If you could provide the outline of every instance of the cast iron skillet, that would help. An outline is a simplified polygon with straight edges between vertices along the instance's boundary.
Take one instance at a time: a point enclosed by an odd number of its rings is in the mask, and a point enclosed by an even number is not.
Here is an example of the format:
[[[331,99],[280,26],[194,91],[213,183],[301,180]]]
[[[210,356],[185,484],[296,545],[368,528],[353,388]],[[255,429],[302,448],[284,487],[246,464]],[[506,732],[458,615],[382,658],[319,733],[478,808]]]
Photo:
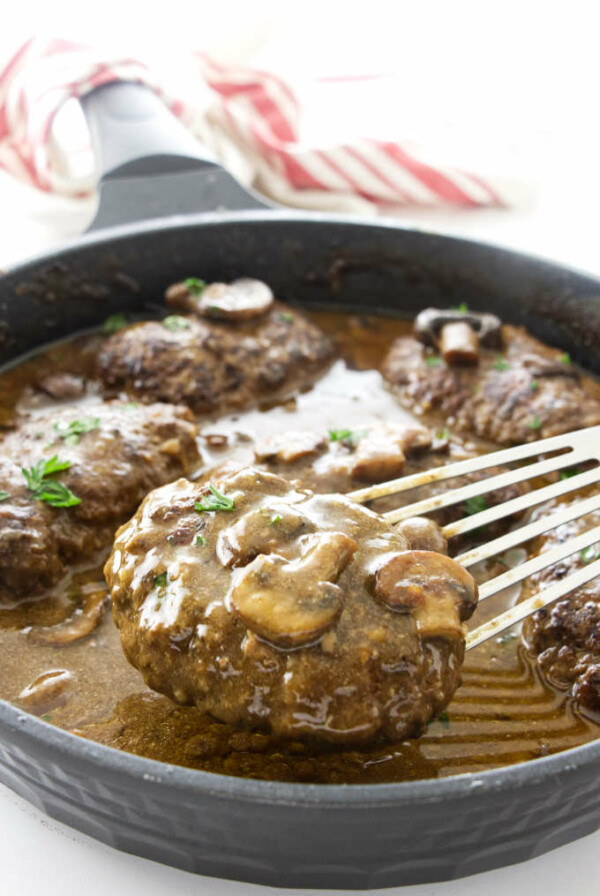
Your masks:
[[[83,327],[98,325],[108,314],[159,303],[166,284],[193,273],[209,280],[248,275],[266,280],[280,297],[300,306],[349,308],[411,316],[427,304],[449,306],[464,301],[527,327],[537,336],[570,352],[575,361],[600,374],[600,282],[577,272],[486,245],[347,218],[269,210],[208,159],[146,89],[131,84],[102,87],[85,101],[104,175],[101,204],[95,224],[105,226],[60,250],[12,268],[0,281],[0,362]],[[362,786],[292,784],[246,780],[180,768],[122,753],[64,732],[0,702],[0,780],[52,816],[120,849],[199,873],[280,886],[344,888],[370,888],[445,880],[524,860],[589,833],[600,827],[600,740],[557,755],[502,769],[438,780]]]

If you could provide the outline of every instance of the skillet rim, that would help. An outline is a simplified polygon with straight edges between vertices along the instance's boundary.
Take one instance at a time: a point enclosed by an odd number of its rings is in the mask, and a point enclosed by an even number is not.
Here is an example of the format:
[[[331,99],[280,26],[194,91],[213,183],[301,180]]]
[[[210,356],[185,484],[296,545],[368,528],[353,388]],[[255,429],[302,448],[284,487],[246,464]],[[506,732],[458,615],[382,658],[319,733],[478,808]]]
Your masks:
[[[440,802],[447,799],[466,798],[475,793],[482,795],[545,783],[561,772],[573,772],[600,759],[600,738],[555,754],[490,770],[437,778],[378,784],[310,784],[252,779],[192,769],[142,757],[85,739],[52,725],[4,700],[0,700],[0,734],[9,729],[17,741],[32,743],[67,758],[93,765],[104,771],[150,785],[207,794],[226,799],[265,804],[311,807],[339,807],[351,805],[362,808],[377,806]],[[2,267],[0,279],[12,277],[34,265],[54,262],[76,250],[106,243],[113,245],[128,237],[205,225],[262,222],[345,226],[406,232],[440,239],[448,243],[478,247],[509,257],[550,267],[557,272],[587,279],[597,285],[600,295],[600,275],[552,260],[542,255],[523,252],[494,243],[402,222],[390,217],[367,219],[358,215],[335,215],[319,212],[267,209],[173,215],[122,224],[90,232],[62,243],[58,246]]]

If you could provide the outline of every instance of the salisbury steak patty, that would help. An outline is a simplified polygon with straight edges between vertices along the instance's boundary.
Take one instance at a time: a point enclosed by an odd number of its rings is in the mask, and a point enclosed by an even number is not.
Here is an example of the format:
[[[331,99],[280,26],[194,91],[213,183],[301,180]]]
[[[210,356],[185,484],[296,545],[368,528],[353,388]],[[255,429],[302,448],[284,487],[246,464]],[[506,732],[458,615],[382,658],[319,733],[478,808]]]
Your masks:
[[[200,318],[192,314],[168,316],[164,321],[150,321],[127,327],[109,338],[99,357],[99,372],[105,386],[112,391],[122,390],[144,401],[162,401],[186,404],[196,413],[250,406],[263,399],[270,399],[310,384],[332,359],[333,351],[330,341],[320,330],[297,312],[275,302],[268,311],[250,319],[224,319]]]
[[[5,603],[39,594],[57,582],[66,571],[66,564],[80,561],[111,542],[116,528],[136,507],[150,489],[188,472],[199,460],[195,438],[196,428],[187,409],[160,404],[144,406],[111,402],[90,406],[88,417],[68,407],[36,417],[4,438],[0,460],[0,601]]]
[[[502,444],[516,444],[548,437],[600,423],[600,390],[589,381],[584,382],[568,357],[559,351],[546,346],[521,329],[505,325],[502,329],[503,348],[493,350],[480,347],[476,364],[448,364],[436,350],[426,346],[415,338],[405,336],[395,341],[385,361],[381,372],[391,385],[396,388],[403,403],[420,414],[434,409],[441,412],[453,427]]]
[[[600,717],[600,579],[596,578],[572,594],[550,606],[540,609],[524,623],[523,632],[525,643],[536,656],[541,669],[551,684],[559,689],[569,691],[576,699],[580,707]],[[536,593],[580,567],[596,559],[599,554],[599,546],[595,545],[532,577],[531,590]],[[585,531],[600,524],[600,514],[595,513],[562,526],[540,537],[536,542],[537,552],[547,551]]]
[[[417,734],[448,703],[457,685],[464,651],[463,620],[473,613],[477,588],[470,574],[444,555],[409,550],[407,540],[375,514],[338,495],[315,495],[277,476],[246,468],[208,485],[181,480],[150,493],[131,521],[120,529],[105,570],[126,657],[141,671],[148,685],[182,704],[193,703],[227,723],[269,730],[277,735],[353,743],[379,737],[395,739]]]

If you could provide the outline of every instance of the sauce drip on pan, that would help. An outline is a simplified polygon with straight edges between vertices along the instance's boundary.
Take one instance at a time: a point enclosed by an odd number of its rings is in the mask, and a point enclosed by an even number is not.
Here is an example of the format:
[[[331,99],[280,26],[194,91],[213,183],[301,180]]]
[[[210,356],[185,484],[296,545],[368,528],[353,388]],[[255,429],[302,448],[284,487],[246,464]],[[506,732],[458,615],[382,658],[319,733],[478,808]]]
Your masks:
[[[71,572],[52,596],[0,611],[0,649],[3,658],[0,696],[58,726],[113,747],[163,761],[221,773],[277,780],[331,783],[372,783],[436,777],[492,768],[545,756],[596,738],[600,730],[594,722],[578,714],[566,695],[549,687],[513,631],[469,653],[462,672],[463,683],[446,711],[416,740],[369,749],[314,748],[299,742],[279,743],[269,735],[236,730],[215,721],[194,708],[178,706],[145,688],[139,673],[124,659],[117,631],[108,612],[100,616],[98,593],[103,584],[102,557]],[[204,436],[200,445],[206,466],[228,462],[252,462],[254,443],[276,432],[305,429],[319,432],[357,430],[370,421],[400,422],[411,418],[387,389],[377,369],[394,338],[410,332],[411,324],[397,320],[358,317],[335,313],[315,313],[309,316],[325,331],[335,336],[343,356],[313,388],[274,406],[218,418],[199,417]],[[81,409],[81,417],[90,417],[99,398],[97,386],[89,379],[101,337],[89,335],[49,349],[0,375],[0,426],[10,426],[13,413],[23,409],[31,413],[63,402]],[[100,621],[86,638],[53,642],[42,631],[73,616],[75,610],[99,614]],[[517,600],[518,593],[502,594],[477,610],[475,625]],[[51,393],[66,390],[55,378],[61,372],[73,378],[65,387],[73,394],[61,400]],[[496,446],[470,440],[467,447],[483,451]],[[446,422],[432,417],[425,423],[446,429]],[[86,378],[86,388],[78,395],[77,377]],[[37,388],[46,381],[46,392]]]

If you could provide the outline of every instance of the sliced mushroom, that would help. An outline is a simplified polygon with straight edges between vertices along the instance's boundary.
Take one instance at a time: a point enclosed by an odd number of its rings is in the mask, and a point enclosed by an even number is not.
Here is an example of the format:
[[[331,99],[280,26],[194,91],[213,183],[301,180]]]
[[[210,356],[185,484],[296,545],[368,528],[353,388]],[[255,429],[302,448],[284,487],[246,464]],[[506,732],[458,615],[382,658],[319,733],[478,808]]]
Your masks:
[[[250,511],[244,515],[233,525],[221,531],[217,541],[217,555],[221,563],[226,567],[246,565],[259,554],[268,554],[282,548],[302,531],[308,533],[314,531],[314,526],[305,515],[289,506],[265,506],[259,509]]]
[[[82,604],[69,619],[54,626],[46,627],[35,627],[30,630],[27,637],[35,643],[46,646],[61,647],[68,645],[89,635],[97,627],[100,622],[107,604],[107,593],[106,588],[102,588],[85,595]]]
[[[65,704],[68,698],[70,690],[74,680],[72,673],[63,669],[52,669],[39,676],[19,693],[17,700],[30,712],[39,715],[49,712]]]
[[[410,451],[431,445],[431,436],[428,430],[416,424],[410,424],[406,426],[395,424],[378,424],[369,427],[365,434],[356,443],[356,447],[348,465],[351,477],[363,481],[378,482],[401,475],[406,462],[405,451]]]
[[[424,344],[439,350],[448,365],[474,365],[478,363],[480,346],[491,348],[502,348],[502,327],[500,319],[495,315],[487,313],[479,313],[467,311],[427,308],[417,316],[414,327],[417,338]]]
[[[464,637],[464,631],[461,622],[469,618],[475,609],[478,593],[477,585],[471,574],[453,560],[441,554],[430,551],[409,551],[394,555],[375,574],[375,595],[392,610],[412,613],[417,629],[423,638],[440,637]]]
[[[442,554],[447,555],[448,551],[447,541],[444,536],[439,526],[431,519],[424,517],[414,517],[401,522],[396,526],[396,530],[404,536],[408,541],[412,550],[425,551],[431,551]]]
[[[38,388],[45,393],[55,399],[66,399],[79,397],[83,395],[85,391],[85,381],[81,376],[75,375],[68,372],[57,372],[48,375],[38,382]]]
[[[314,544],[302,558],[291,562],[278,555],[259,556],[240,573],[231,593],[232,605],[249,629],[271,643],[286,648],[295,647],[312,642],[334,624],[343,609],[343,591],[334,584],[358,548],[357,542],[342,533],[328,533],[314,537]]]
[[[264,282],[250,278],[240,278],[228,284],[216,282],[208,285],[197,294],[190,290],[185,282],[174,284],[167,289],[165,296],[166,303],[181,310],[190,311],[201,316],[227,320],[242,321],[264,315],[273,305],[274,297],[270,288]]]
[[[255,456],[258,461],[262,461],[270,459],[276,459],[284,463],[292,463],[303,458],[317,453],[327,445],[326,437],[310,431],[289,431],[270,436],[261,441],[255,448]]]

